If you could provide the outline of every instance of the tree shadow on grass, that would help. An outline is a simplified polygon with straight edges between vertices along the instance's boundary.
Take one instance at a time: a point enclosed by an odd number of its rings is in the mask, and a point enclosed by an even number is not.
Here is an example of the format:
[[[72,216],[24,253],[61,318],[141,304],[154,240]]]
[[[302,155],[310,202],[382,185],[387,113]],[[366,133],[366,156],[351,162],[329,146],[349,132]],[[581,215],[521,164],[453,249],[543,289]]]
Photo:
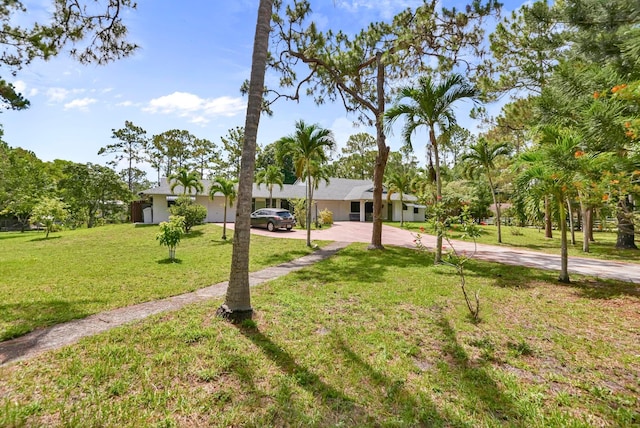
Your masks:
[[[185,234],[181,237],[184,239],[191,239],[200,237],[206,233],[202,230],[198,229],[193,229],[188,233]]]
[[[48,237],[42,237],[36,238],[29,240],[29,242],[33,242],[48,241],[52,240],[59,239],[62,237],[60,236],[50,236]]]
[[[375,424],[375,419],[371,416],[366,414],[366,410],[357,404],[355,400],[325,382],[315,373],[308,368],[297,363],[293,356],[282,347],[260,332],[258,328],[236,325],[241,333],[253,343],[287,376],[299,386],[312,394],[318,400],[331,409],[332,413],[325,416],[330,422],[337,418],[350,424],[360,425],[364,424],[371,425]],[[289,423],[298,423],[304,419],[303,415],[297,415],[295,410],[289,407],[283,410],[282,415],[287,418]]]
[[[590,280],[589,279],[573,281],[568,284],[561,284],[564,286],[568,286],[574,288],[579,296],[591,299],[604,300],[626,296],[640,298],[640,287],[638,284],[618,282],[606,280]]]
[[[467,279],[473,280],[474,277],[478,277],[488,279],[492,281],[492,285],[502,288],[519,289],[526,289],[530,288],[537,282],[543,281],[544,282],[555,281],[557,278],[557,272],[525,267],[478,260],[470,260],[464,265],[464,269]]]
[[[459,343],[454,329],[448,319],[441,315],[436,321],[436,325],[440,327],[445,339],[444,348],[446,367],[445,375],[452,378],[452,382],[458,385],[457,393],[470,396],[470,401],[481,401],[487,412],[492,415],[497,423],[518,427],[526,427],[527,425],[512,399],[505,395],[497,383],[482,366],[469,360],[468,354]]]
[[[364,372],[372,380],[371,385],[380,388],[379,397],[386,407],[386,411],[402,419],[407,426],[426,426],[430,427],[437,426],[465,426],[463,422],[450,416],[446,420],[440,415],[436,406],[431,400],[423,396],[421,400],[406,389],[404,379],[392,379],[374,368],[348,346],[340,336],[335,336],[336,347],[343,353],[346,360],[359,370]]]
[[[351,281],[377,283],[384,281],[385,272],[391,268],[404,268],[425,266],[424,258],[418,257],[415,250],[389,246],[385,251],[366,251],[356,244],[340,250],[337,255],[315,265],[313,269],[305,269],[296,273],[303,280],[324,283],[342,283]]]
[[[159,261],[158,259],[157,264],[182,264],[182,260],[177,258],[173,259],[169,258],[165,258],[160,260]]]
[[[46,327],[76,319],[83,318],[94,313],[84,309],[87,305],[103,302],[99,300],[38,300],[27,303],[0,304],[0,321],[10,326],[0,331],[0,342],[21,336],[30,332],[36,329]]]

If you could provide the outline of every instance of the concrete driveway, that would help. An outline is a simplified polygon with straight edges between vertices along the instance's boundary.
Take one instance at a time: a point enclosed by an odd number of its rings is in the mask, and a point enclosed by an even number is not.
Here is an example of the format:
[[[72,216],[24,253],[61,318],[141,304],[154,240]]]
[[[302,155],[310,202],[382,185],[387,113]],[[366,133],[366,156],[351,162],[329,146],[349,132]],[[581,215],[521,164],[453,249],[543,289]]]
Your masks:
[[[478,244],[474,257],[479,259],[506,264],[524,266],[556,271],[560,271],[560,256],[552,254],[516,249],[504,246]],[[640,264],[609,261],[578,257],[569,257],[569,272],[575,274],[581,274],[636,283],[640,283]],[[336,222],[331,228],[311,231],[311,240],[318,240],[346,242],[362,242],[367,243],[371,241],[372,223],[358,222]],[[395,227],[383,225],[382,238],[383,245],[390,245],[415,248],[414,237],[411,232]],[[252,228],[252,233],[273,237],[293,239],[306,239],[306,230],[296,229],[290,232],[285,230],[270,232],[265,229]],[[473,243],[465,241],[453,241],[456,251],[465,251],[471,254],[474,250]],[[422,243],[429,248],[435,248],[435,237],[430,235],[423,235]],[[233,229],[233,223],[226,226]]]

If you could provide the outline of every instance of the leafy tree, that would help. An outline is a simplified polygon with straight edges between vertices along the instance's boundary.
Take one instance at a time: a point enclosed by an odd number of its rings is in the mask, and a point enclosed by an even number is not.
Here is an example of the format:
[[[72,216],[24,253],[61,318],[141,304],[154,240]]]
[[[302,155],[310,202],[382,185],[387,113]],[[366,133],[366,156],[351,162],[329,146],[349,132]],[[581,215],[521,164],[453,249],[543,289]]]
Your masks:
[[[543,142],[538,149],[523,153],[520,158],[525,167],[518,179],[520,186],[528,190],[529,197],[538,199],[542,196],[550,197],[557,210],[561,237],[561,269],[559,277],[559,281],[567,283],[570,281],[568,271],[568,252],[566,210],[566,203],[573,189],[575,157],[575,152],[580,143],[577,135],[568,131],[561,131],[553,127],[545,127],[541,129]]]
[[[238,196],[230,277],[224,303],[218,310],[217,314],[237,322],[251,317],[253,311],[251,305],[249,281],[250,218],[252,194],[252,190],[254,179],[257,136],[261,110],[263,105],[264,80],[268,54],[269,36],[273,5],[273,0],[260,0],[254,40],[250,81],[248,89],[248,103],[244,129],[245,133],[242,148],[241,166],[239,175]]]
[[[190,194],[194,190],[196,193],[204,191],[204,188],[196,171],[189,171],[186,169],[182,168],[175,173],[169,176],[168,179],[170,183],[170,189],[173,193],[176,187],[181,186],[182,188],[182,195]]]
[[[228,130],[228,135],[225,137],[221,137],[224,151],[226,154],[226,159],[221,162],[221,168],[227,179],[237,179],[240,175],[242,152],[245,136],[245,131],[243,127],[236,127]]]
[[[473,144],[469,147],[470,151],[462,156],[462,160],[466,162],[466,171],[469,176],[473,176],[475,172],[480,171],[485,175],[488,181],[496,211],[496,219],[498,235],[498,243],[502,243],[501,224],[501,211],[500,204],[497,197],[496,190],[492,173],[496,168],[495,161],[501,156],[506,156],[510,154],[510,150],[507,143],[501,143],[491,142],[486,139],[481,137],[477,143]]]
[[[169,259],[173,262],[175,259],[175,253],[177,245],[180,243],[182,236],[185,232],[184,225],[185,227],[185,219],[179,216],[170,216],[169,222],[161,222],[159,226],[160,230],[155,239],[159,241],[160,245],[167,246],[169,250]]]
[[[46,234],[45,238],[48,238],[50,233],[55,226],[56,222],[64,222],[68,215],[65,204],[57,198],[48,198],[48,197],[41,200],[34,208],[29,221],[33,224],[42,224],[45,226]]]
[[[336,177],[366,180],[365,179],[373,180],[373,173],[376,155],[376,140],[371,134],[365,133],[358,133],[350,136],[341,151],[341,157],[333,163],[336,165]]]
[[[410,192],[411,183],[411,179],[409,175],[402,173],[392,173],[386,178],[385,185],[387,189],[387,204],[389,204],[391,200],[391,196],[396,193],[399,195],[400,202],[402,206],[401,213],[401,222],[400,226],[403,227],[404,225],[404,195]]]
[[[185,130],[174,129],[152,136],[152,144],[149,148],[152,163],[158,170],[163,169],[164,176],[168,177],[182,168],[190,169],[193,160],[192,153],[196,137]]]
[[[327,155],[326,150],[334,147],[335,143],[331,130],[322,128],[317,124],[309,125],[305,124],[301,119],[295,123],[295,129],[294,133],[281,139],[284,145],[288,148],[288,152],[293,158],[296,169],[296,175],[300,178],[306,178],[306,199],[307,205],[306,210],[307,246],[311,247],[310,229],[311,217],[312,190],[314,177],[318,171],[320,164],[327,162]]]
[[[11,148],[3,143],[0,154],[3,167],[0,171],[0,214],[15,216],[21,226],[22,232],[28,225],[28,221],[33,209],[44,196],[53,194],[53,182],[46,172],[45,164],[32,152],[19,148]]]
[[[107,167],[91,163],[83,164],[72,163],[66,165],[63,170],[64,177],[59,181],[58,186],[64,201],[69,205],[70,216],[77,222],[85,222],[88,228],[94,227],[98,218],[109,219],[115,219],[124,211],[132,196],[127,187],[113,170]]]
[[[14,76],[22,68],[36,59],[47,60],[59,54],[66,47],[70,47],[70,56],[85,64],[92,63],[103,64],[132,54],[138,46],[126,41],[127,29],[121,18],[127,9],[136,9],[135,1],[127,0],[109,0],[101,4],[93,2],[55,0],[51,2],[52,11],[47,22],[35,22],[23,2],[11,0],[0,3],[0,22],[3,29],[0,33],[0,43],[2,50],[0,57],[0,65],[6,67]],[[17,93],[14,86],[0,78],[0,98],[4,108],[23,109],[28,107],[29,103],[21,94]]]
[[[206,177],[205,172],[209,172],[209,176],[220,162],[220,154],[215,144],[207,139],[196,138],[193,143],[192,155],[194,160],[194,163],[201,178]]]
[[[129,175],[131,174],[132,183],[131,184],[132,188],[131,190],[132,194],[137,195],[144,190],[148,189],[153,187],[153,183],[147,179],[147,172],[135,167],[130,170],[124,169],[119,172],[118,175],[122,181],[126,183],[129,179]]]
[[[261,170],[265,169],[271,165],[275,165],[279,167],[284,177],[283,180],[283,184],[293,184],[296,180],[295,168],[291,157],[282,146],[281,142],[277,141],[267,145],[259,151],[256,157],[256,170]]]
[[[420,77],[417,87],[403,87],[399,92],[396,103],[385,113],[385,117],[390,127],[399,117],[406,117],[402,132],[405,143],[411,147],[411,137],[418,127],[428,127],[429,144],[433,151],[435,160],[436,190],[436,199],[442,199],[442,182],[441,178],[439,150],[436,129],[441,133],[457,123],[453,112],[453,105],[462,100],[476,98],[479,94],[478,90],[466,82],[460,74],[453,74],[438,82],[434,81],[430,76]],[[437,236],[435,263],[440,263],[442,256],[442,236]],[[409,103],[401,103],[406,99]],[[437,219],[441,222],[445,219]]]
[[[437,60],[439,69],[446,70],[465,62],[465,54],[478,54],[482,49],[483,34],[482,19],[500,7],[498,2],[490,0],[484,4],[476,0],[463,11],[442,9],[437,11],[438,2],[424,2],[414,10],[408,9],[395,16],[390,23],[371,23],[367,28],[352,36],[341,31],[321,33],[313,22],[305,27],[306,19],[312,10],[307,0],[297,0],[292,7],[287,8],[285,17],[275,16],[276,35],[275,39],[276,53],[272,55],[272,66],[282,74],[280,85],[296,88],[293,95],[276,94],[298,100],[301,87],[305,84],[309,85],[307,92],[314,95],[317,103],[321,104],[327,101],[341,101],[348,112],[355,112],[360,122],[367,125],[375,125],[378,154],[375,160],[373,202],[373,223],[371,249],[382,249],[382,189],[384,172],[389,154],[382,120],[385,109],[385,99],[389,94],[385,88],[387,80],[398,81],[409,78],[418,72],[432,69],[429,63],[432,59]],[[309,65],[309,74],[298,80],[299,62]]]
[[[260,184],[265,184],[269,191],[269,207],[274,207],[272,195],[274,185],[278,185],[282,191],[283,187],[283,183],[284,175],[279,168],[275,165],[270,165],[265,169],[259,170],[256,174],[256,182],[260,187]]]
[[[223,229],[222,237],[223,241],[227,239],[226,233],[227,211],[227,206],[232,206],[237,196],[236,185],[237,181],[224,178],[225,177],[215,177],[209,191],[209,196],[212,201],[217,193],[223,194],[224,198]]]
[[[100,148],[97,155],[111,154],[115,154],[115,160],[108,162],[115,168],[121,161],[125,161],[127,165],[126,172],[126,180],[129,190],[133,192],[134,188],[135,165],[143,160],[143,156],[144,150],[147,145],[146,131],[129,121],[125,121],[125,127],[117,130],[112,129],[113,134],[112,138],[119,140],[119,142]]]

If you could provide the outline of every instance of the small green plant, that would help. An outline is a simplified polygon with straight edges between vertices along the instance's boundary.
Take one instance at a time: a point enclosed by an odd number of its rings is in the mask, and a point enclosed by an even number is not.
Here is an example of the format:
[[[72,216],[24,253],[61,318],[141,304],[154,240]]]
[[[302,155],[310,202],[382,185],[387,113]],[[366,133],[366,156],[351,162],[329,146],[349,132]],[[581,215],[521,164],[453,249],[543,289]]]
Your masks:
[[[511,227],[510,230],[511,235],[514,236],[523,236],[524,234],[521,230],[520,228],[516,227]]]
[[[530,345],[523,339],[518,342],[508,342],[507,347],[512,351],[515,356],[530,356],[534,354],[534,351]]]
[[[184,229],[185,233],[189,233],[192,227],[199,224],[202,224],[207,215],[207,211],[204,206],[194,203],[189,196],[183,195],[178,198],[175,205],[172,206],[169,210],[173,216],[180,216],[184,218]]]
[[[479,321],[480,305],[478,291],[474,293],[475,302],[473,304],[466,289],[466,279],[464,271],[464,266],[467,261],[472,258],[476,251],[476,239],[481,233],[481,229],[473,220],[470,214],[468,206],[464,206],[462,213],[459,216],[449,217],[442,221],[435,221],[434,227],[437,234],[443,237],[450,249],[447,253],[447,257],[442,259],[442,263],[451,266],[455,268],[459,276],[461,289],[471,316],[475,322]],[[449,226],[449,224],[459,222],[459,228],[463,233],[462,238],[469,238],[473,239],[474,245],[474,250],[472,254],[467,254],[464,250],[461,254],[456,250],[451,240]],[[429,251],[427,247],[422,243],[422,234],[426,230],[421,226],[420,233],[414,235],[414,242],[417,248],[422,251]],[[442,207],[435,207],[436,211]]]
[[[159,224],[160,230],[156,237],[160,244],[169,248],[169,259],[174,262],[175,258],[175,250],[185,232],[185,221],[183,216],[169,216],[169,222],[163,222]]]

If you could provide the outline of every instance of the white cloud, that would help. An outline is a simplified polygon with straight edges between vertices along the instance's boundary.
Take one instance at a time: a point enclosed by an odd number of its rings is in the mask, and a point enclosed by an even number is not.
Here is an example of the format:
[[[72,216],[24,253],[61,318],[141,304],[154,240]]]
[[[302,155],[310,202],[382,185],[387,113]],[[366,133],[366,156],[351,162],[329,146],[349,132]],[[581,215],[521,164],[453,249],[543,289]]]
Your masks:
[[[53,87],[55,88],[49,88],[46,93],[47,97],[48,97],[50,102],[61,102],[65,100],[71,92],[67,90],[68,89]]]
[[[26,89],[26,83],[20,80],[18,80],[12,83],[16,91],[20,93],[23,93]]]
[[[245,101],[241,98],[234,98],[225,96],[216,98],[204,99],[194,94],[183,92],[175,92],[171,94],[153,99],[148,104],[143,110],[153,114],[159,113],[164,114],[175,114],[181,117],[188,117],[192,123],[204,124],[208,123],[211,118],[219,116],[229,117],[234,116],[245,110],[246,106]]]
[[[71,101],[68,103],[64,104],[64,109],[66,110],[70,109],[75,108],[82,110],[87,110],[88,106],[97,102],[97,100],[93,98],[82,98],[80,99],[75,99]]]
[[[119,107],[129,107],[134,105],[135,104],[131,101],[122,101],[124,102],[117,103],[116,106]]]

